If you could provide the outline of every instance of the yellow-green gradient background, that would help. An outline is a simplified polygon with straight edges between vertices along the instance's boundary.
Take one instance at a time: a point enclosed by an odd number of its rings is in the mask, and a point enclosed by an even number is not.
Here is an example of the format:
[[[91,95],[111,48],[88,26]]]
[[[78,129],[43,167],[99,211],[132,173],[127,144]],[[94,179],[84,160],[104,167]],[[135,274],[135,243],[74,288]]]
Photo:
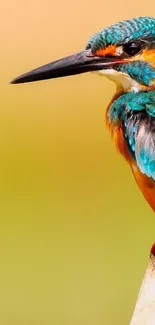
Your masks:
[[[143,198],[136,185],[129,168],[116,152],[104,122],[105,109],[115,91],[115,86],[105,78],[90,74],[21,85],[9,85],[8,81],[21,73],[45,63],[83,49],[89,37],[102,28],[119,20],[141,15],[155,15],[155,1],[114,1],[62,0],[58,1],[48,0],[4,0],[0,5],[0,151],[0,325],[102,325],[123,325],[129,323],[139,287],[148,261],[150,247],[155,240],[155,216]]]

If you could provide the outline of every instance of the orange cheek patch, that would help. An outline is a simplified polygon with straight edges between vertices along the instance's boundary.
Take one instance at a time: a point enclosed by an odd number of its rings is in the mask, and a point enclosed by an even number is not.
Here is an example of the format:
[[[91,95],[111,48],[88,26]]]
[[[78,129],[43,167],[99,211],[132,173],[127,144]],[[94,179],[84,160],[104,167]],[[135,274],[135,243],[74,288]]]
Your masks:
[[[155,67],[155,49],[150,49],[152,50],[144,50],[143,53],[140,54],[134,57],[133,60],[135,60],[138,61],[136,60],[148,62],[152,63],[152,66]]]
[[[143,52],[144,60],[152,63],[152,66],[155,66],[155,49],[151,49],[153,50],[147,50]]]
[[[96,55],[99,56],[114,55],[116,51],[116,46],[114,45],[110,45],[106,48],[103,48],[102,50],[102,48],[96,51]]]

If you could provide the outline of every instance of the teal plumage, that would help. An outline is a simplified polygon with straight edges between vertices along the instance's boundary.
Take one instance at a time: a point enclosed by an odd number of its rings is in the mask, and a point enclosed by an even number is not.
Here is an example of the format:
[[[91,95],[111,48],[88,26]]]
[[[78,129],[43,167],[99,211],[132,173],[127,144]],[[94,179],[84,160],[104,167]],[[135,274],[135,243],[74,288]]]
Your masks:
[[[137,93],[131,92],[124,94],[114,101],[110,108],[108,115],[109,121],[115,124],[122,122],[125,137],[128,148],[131,154],[136,161],[142,173],[148,175],[146,176],[151,177],[155,180],[155,91],[142,91]]]
[[[155,91],[153,90],[151,91],[141,91],[136,93],[134,92],[128,92],[123,94],[117,99],[113,102],[110,108],[108,116],[109,116],[110,121],[112,121],[117,124],[119,116],[120,117],[122,121],[125,115],[125,108],[127,112],[129,110],[135,111],[139,111],[146,110],[147,113],[151,116],[155,116]]]
[[[104,29],[92,36],[89,40],[86,49],[91,48],[92,52],[93,53],[94,53],[99,49],[107,46],[110,44],[123,44],[141,37],[154,37],[155,35],[155,19],[150,17],[139,17],[131,20],[122,21],[115,24],[109,27]]]
[[[128,74],[130,77],[143,85],[147,85],[148,86],[152,84],[152,79],[154,79],[155,77],[155,68],[151,66],[151,63],[147,62],[138,61],[134,61],[127,64],[121,64],[118,66],[114,67],[116,71],[119,71]]]

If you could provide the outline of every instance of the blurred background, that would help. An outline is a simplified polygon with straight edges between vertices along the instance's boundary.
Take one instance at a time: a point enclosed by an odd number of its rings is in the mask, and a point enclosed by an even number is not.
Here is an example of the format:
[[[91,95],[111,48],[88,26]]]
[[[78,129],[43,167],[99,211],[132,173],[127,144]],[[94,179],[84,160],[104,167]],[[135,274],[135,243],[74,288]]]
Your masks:
[[[8,81],[18,75],[38,66],[83,49],[90,36],[101,29],[123,19],[144,15],[153,15],[155,11],[155,1],[146,2],[134,1],[105,2],[100,0],[96,3],[86,0],[73,1],[69,0],[54,1],[50,0],[5,0],[0,3],[0,63],[1,67],[0,88],[0,298],[0,323],[4,325],[45,325],[97,325],[129,324],[139,288],[148,262],[150,248],[155,240],[155,216],[138,189],[128,166],[116,151],[104,122],[105,110],[115,91],[115,85],[105,78],[90,73],[77,76],[22,85],[9,85]]]

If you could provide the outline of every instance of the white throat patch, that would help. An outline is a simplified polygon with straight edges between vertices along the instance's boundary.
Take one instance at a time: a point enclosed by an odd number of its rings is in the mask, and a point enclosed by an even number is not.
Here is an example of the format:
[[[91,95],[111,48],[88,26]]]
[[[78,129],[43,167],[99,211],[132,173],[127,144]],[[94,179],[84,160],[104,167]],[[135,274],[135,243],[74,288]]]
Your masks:
[[[102,76],[106,76],[109,79],[115,82],[117,86],[117,88],[123,88],[124,91],[132,91],[137,92],[141,90],[140,87],[140,85],[128,75],[125,73],[119,72],[113,69],[109,69],[105,70],[101,70],[94,72]]]

